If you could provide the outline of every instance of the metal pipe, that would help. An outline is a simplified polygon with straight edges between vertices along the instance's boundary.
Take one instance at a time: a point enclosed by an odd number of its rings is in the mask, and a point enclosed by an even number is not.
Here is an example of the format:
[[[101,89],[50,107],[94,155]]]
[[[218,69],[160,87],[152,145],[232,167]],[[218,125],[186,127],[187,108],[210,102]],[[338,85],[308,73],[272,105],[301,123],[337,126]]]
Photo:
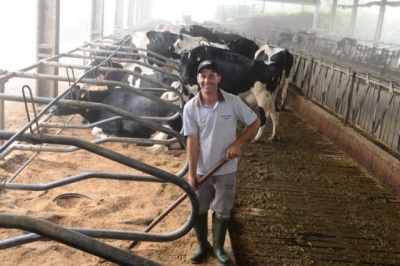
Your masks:
[[[21,190],[38,191],[42,191],[52,189],[66,185],[72,184],[78,182],[89,179],[94,178],[104,179],[117,180],[134,181],[143,182],[166,183],[167,181],[151,176],[145,176],[125,174],[108,172],[85,172],[80,174],[67,177],[62,179],[39,185],[35,184],[10,183],[13,180],[9,180],[2,182],[2,186],[7,189]]]
[[[97,85],[111,85],[118,86],[122,88],[128,89],[140,95],[141,96],[146,97],[158,103],[163,104],[169,108],[175,111],[182,113],[182,109],[178,106],[172,103],[165,101],[159,97],[156,96],[144,90],[139,89],[120,82],[91,79],[81,78],[86,74],[84,74],[74,83],[81,83],[79,82]],[[53,80],[64,81],[68,82],[69,81],[68,77],[64,77],[52,75],[39,74],[35,73],[29,73],[17,71],[13,72],[15,77],[19,77],[37,79]],[[38,116],[49,109],[55,103],[60,99],[64,97],[64,95],[68,93],[68,90],[67,90],[59,96],[53,99],[53,101],[49,103],[49,106],[45,107],[42,111]],[[172,87],[168,87],[168,91],[169,90],[173,91],[178,94],[180,93],[176,88]],[[127,73],[133,72],[128,70],[120,70]],[[165,86],[160,83],[161,87]],[[142,79],[142,75],[137,75],[140,76]]]
[[[18,136],[17,139],[21,141],[25,141],[37,143],[48,143],[73,145],[81,148],[109,159],[122,164],[128,166],[176,185],[186,192],[191,202],[192,211],[188,220],[180,229],[170,233],[158,234],[151,234],[126,232],[103,230],[96,230],[77,228],[72,229],[92,237],[117,239],[126,240],[155,241],[171,241],[179,238],[188,233],[193,226],[199,213],[199,204],[197,196],[192,187],[185,180],[165,171],[139,161],[122,154],[110,150],[75,137],[55,136],[40,134],[42,135],[26,133]],[[6,139],[15,136],[12,132],[0,132],[0,139],[4,138]]]
[[[164,218],[187,197],[187,194],[184,194],[177,200],[168,208],[155,219],[152,222],[145,230],[144,232],[148,232],[153,228]],[[198,184],[199,186],[202,184],[210,177],[221,167],[228,161],[225,157],[224,159],[220,160],[212,169],[201,178]],[[137,241],[132,241],[128,248],[130,249],[134,247],[139,242]]]
[[[185,141],[184,137],[179,133],[174,130],[170,129],[152,121],[147,120],[138,116],[132,115],[131,113],[127,112],[115,107],[104,104],[87,102],[83,102],[63,100],[60,100],[55,104],[69,107],[76,106],[74,107],[89,108],[106,110],[130,119],[140,124],[151,128],[157,131],[160,131],[169,135],[175,137],[184,145]],[[29,123],[18,133],[15,135],[17,136],[26,130],[36,120],[33,120]],[[48,100],[45,98],[41,98],[37,97],[33,99],[36,102],[45,102]],[[0,154],[7,148],[6,144],[0,148]],[[9,98],[16,98],[14,95]],[[178,107],[172,104],[174,107],[179,109]],[[44,112],[45,108],[41,111]],[[179,111],[182,112],[181,108]]]
[[[109,261],[123,265],[160,265],[160,264],[138,256],[131,253],[91,238],[87,236],[69,229],[65,228],[41,219],[17,214],[0,214],[0,226],[7,228],[16,228],[38,233],[39,234],[48,238],[78,249],[96,256],[100,257]]]

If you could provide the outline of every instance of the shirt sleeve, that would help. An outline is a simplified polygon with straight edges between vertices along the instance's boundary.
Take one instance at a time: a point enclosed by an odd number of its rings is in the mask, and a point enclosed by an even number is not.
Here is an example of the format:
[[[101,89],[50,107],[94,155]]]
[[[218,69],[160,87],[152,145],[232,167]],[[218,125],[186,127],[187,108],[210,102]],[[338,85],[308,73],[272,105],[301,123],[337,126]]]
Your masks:
[[[187,136],[198,133],[197,125],[194,112],[195,112],[193,105],[194,103],[191,101],[186,104],[185,105],[183,111],[183,127],[184,135]]]
[[[240,97],[236,96],[234,96],[233,100],[236,119],[247,125],[249,125],[253,123],[256,120],[257,116],[255,112],[247,105],[246,105]]]

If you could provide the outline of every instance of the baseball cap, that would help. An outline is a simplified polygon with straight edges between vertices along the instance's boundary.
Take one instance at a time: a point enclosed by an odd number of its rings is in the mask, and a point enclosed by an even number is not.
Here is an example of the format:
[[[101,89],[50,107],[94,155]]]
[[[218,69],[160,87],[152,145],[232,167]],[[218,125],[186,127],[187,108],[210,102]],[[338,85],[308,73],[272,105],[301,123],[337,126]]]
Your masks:
[[[202,62],[201,62],[199,66],[198,67],[197,73],[198,73],[204,68],[208,68],[213,71],[213,72],[218,73],[218,68],[216,63],[212,60],[206,60]]]

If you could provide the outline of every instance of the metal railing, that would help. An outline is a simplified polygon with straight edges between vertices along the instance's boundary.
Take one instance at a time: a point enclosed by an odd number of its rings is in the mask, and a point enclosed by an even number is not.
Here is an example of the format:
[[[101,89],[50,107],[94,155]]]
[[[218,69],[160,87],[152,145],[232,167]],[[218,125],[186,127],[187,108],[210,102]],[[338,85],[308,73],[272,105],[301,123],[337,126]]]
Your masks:
[[[182,134],[167,128],[158,123],[182,115],[183,98],[182,93],[183,83],[179,77],[161,69],[130,58],[138,56],[176,70],[176,63],[149,51],[150,57],[134,52],[125,43],[129,39],[119,34],[88,43],[67,53],[44,59],[20,71],[1,71],[0,76],[1,91],[0,101],[17,101],[26,103],[27,98],[16,95],[4,94],[4,84],[11,79],[18,78],[54,80],[69,82],[70,88],[55,98],[31,97],[30,102],[45,105],[38,114],[34,111],[34,119],[30,119],[27,109],[28,123],[18,132],[5,131],[0,127],[0,140],[9,140],[0,147],[0,156],[4,156],[16,149],[40,152],[46,151],[67,152],[82,149],[140,171],[145,175],[130,175],[108,172],[87,172],[39,185],[33,184],[17,183],[18,175],[26,165],[32,161],[35,155],[30,159],[10,178],[1,184],[2,188],[11,189],[37,191],[42,191],[81,181],[90,178],[121,180],[136,182],[154,182],[163,183],[168,182],[181,188],[190,200],[191,212],[185,223],[178,229],[172,232],[152,234],[145,232],[133,232],[79,228],[64,228],[37,218],[12,214],[1,214],[0,219],[0,226],[7,228],[19,228],[33,233],[6,240],[0,241],[0,249],[11,247],[40,240],[46,237],[123,265],[159,265],[148,260],[139,257],[117,248],[111,248],[107,245],[97,241],[91,238],[104,238],[137,241],[152,241],[161,242],[175,240],[187,234],[193,226],[199,210],[197,197],[193,189],[182,177],[187,172],[187,162],[176,175],[103,147],[97,144],[109,141],[154,144],[168,144],[177,139],[185,147],[185,140]],[[53,105],[57,105],[80,108],[85,107],[106,110],[117,115],[106,121],[99,121],[96,125],[124,118],[134,121],[142,125],[165,133],[174,138],[168,141],[112,137],[91,142],[68,136],[62,136],[40,133],[41,127],[65,128],[88,128],[84,125],[58,124],[50,122],[51,112],[43,121],[39,121]],[[71,88],[78,84],[112,85],[131,90],[135,93],[148,98],[171,109],[177,113],[173,117],[139,117],[117,108],[109,105],[79,101],[70,101],[62,99]],[[157,89],[174,92],[177,96],[172,101],[165,101],[146,91],[121,82],[83,78],[87,72],[75,80],[74,69],[89,71],[99,71],[118,72],[141,78],[154,84]],[[158,82],[131,70],[112,68],[110,62],[117,62],[138,64],[173,76],[182,86],[178,89]],[[66,68],[68,77],[39,74],[27,72],[41,64],[51,67]],[[83,64],[74,65],[52,62],[61,58],[75,58],[83,60]],[[86,61],[97,62],[97,58],[103,62],[92,66],[87,66]],[[94,52],[103,54],[97,57],[91,56]],[[72,79],[69,72],[72,68]],[[64,144],[70,147],[59,147]],[[178,100],[178,104],[170,102]],[[123,43],[115,45],[116,41]],[[26,133],[29,128],[31,133]],[[105,250],[102,254],[101,249]]]
[[[302,91],[305,97],[311,100],[332,113],[342,120],[345,125],[349,124],[360,130],[366,135],[379,142],[394,152],[400,154],[400,87],[392,80],[384,79],[378,75],[374,75],[364,71],[359,68],[342,66],[336,63],[319,58],[315,58],[301,53],[293,52],[295,59],[293,70],[291,74],[291,82]]]

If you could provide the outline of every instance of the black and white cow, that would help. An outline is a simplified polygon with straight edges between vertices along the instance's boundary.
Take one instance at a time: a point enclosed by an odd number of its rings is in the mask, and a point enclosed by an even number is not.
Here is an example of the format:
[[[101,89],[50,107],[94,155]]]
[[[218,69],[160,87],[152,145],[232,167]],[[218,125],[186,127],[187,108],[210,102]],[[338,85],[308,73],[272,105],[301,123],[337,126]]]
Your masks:
[[[293,65],[294,61],[293,55],[286,49],[274,47],[269,45],[263,45],[255,54],[255,59],[263,61],[267,65],[274,63],[281,67],[283,71],[281,80],[278,88],[282,90],[281,99],[280,109],[284,109],[285,100],[287,95],[287,91],[289,83],[289,77],[291,69]]]
[[[120,88],[112,90],[102,90],[98,91],[81,89],[78,86],[70,88],[70,90],[63,99],[70,100],[77,100],[104,104],[116,107],[133,115],[144,117],[171,117],[177,112],[169,108],[145,97],[139,95],[128,89]],[[122,137],[139,138],[149,138],[155,133],[154,129],[142,125],[129,119],[121,119],[123,120],[112,121],[99,126],[104,133],[111,134]],[[106,110],[86,108],[87,107],[74,108],[68,107],[56,106],[52,108],[52,113],[56,116],[79,114],[91,123],[93,123],[114,117],[119,115]],[[182,119],[178,114],[178,118],[169,121],[164,126],[171,128],[178,132],[182,130]]]
[[[150,78],[150,79],[169,86],[175,81],[177,81],[177,77],[176,79],[172,74],[170,75],[162,73],[163,72],[151,71],[150,73],[144,74],[141,68],[139,67],[135,67],[134,70],[135,73]],[[142,78],[134,77],[131,85],[138,88],[155,88],[158,86],[154,83],[146,80]]]
[[[182,33],[190,35],[196,37],[202,37],[206,39],[211,42],[218,43],[219,43],[219,40],[218,35],[217,35],[210,30],[202,26],[198,25],[193,25],[191,26],[182,28],[180,31],[180,33]]]
[[[183,33],[176,35],[176,41],[173,43],[174,51],[173,55],[173,59],[180,59],[180,54],[184,51],[188,51],[196,47],[201,46],[206,46],[221,45],[217,43],[212,43],[208,40],[203,37],[196,37],[186,34],[181,34]]]
[[[240,38],[235,40],[234,40],[227,43],[227,45],[231,51],[233,51],[246,56],[253,59],[259,47],[255,42],[246,38]]]
[[[261,124],[258,132],[254,139],[256,141],[260,140],[266,127],[266,118],[270,115],[273,121],[273,132],[271,138],[272,140],[277,138],[277,129],[279,117],[273,99],[281,77],[282,69],[276,64],[267,65],[260,61],[255,60],[231,51],[209,46],[203,46],[195,48],[188,52],[184,52],[181,56],[180,73],[183,80],[192,86],[197,85],[197,68],[200,63],[205,60],[214,60],[217,64],[222,77],[219,86],[222,90],[239,96],[252,106],[259,106]]]
[[[148,60],[146,57],[154,58],[160,61],[165,63],[165,60],[159,59],[152,55],[147,53],[148,52],[140,49],[150,50],[151,51],[159,54],[168,58],[172,58],[172,54],[174,50],[172,39],[176,40],[176,35],[172,35],[172,37],[168,37],[170,32],[166,32],[150,30],[151,31],[137,31],[132,34],[132,42],[135,47],[139,48],[138,53],[142,55],[142,61],[143,61],[152,65],[162,66],[152,60]]]
[[[185,103],[193,96],[187,87],[182,83],[178,77],[172,74],[167,74],[160,72],[154,71],[150,73],[146,74],[142,74],[142,69],[139,67],[135,67],[134,71],[135,73],[143,76],[143,78],[135,77],[132,82],[132,86],[143,89],[149,89],[159,88],[156,83],[150,81],[155,81],[164,85],[172,87],[181,92],[183,104]],[[155,95],[160,96],[161,99],[177,104],[179,106],[180,103],[177,95],[173,90],[165,92],[161,91],[153,91],[152,93]],[[146,78],[150,80],[146,80]]]
[[[345,60],[349,60],[353,58],[355,54],[357,46],[357,40],[353,38],[346,37],[337,42],[336,46],[336,50],[334,55],[341,57],[339,58],[344,58]]]
[[[123,69],[123,66],[119,63],[114,62],[110,61],[106,62],[103,63],[103,59],[96,58],[90,65],[94,67],[95,66],[110,68],[113,68],[114,70],[107,71],[99,70],[85,71],[83,78],[95,79],[100,76],[102,76],[102,79],[108,81],[116,81],[128,84],[129,74],[120,71],[118,71]],[[107,89],[114,89],[116,85],[111,85],[107,84]]]
[[[173,59],[179,62],[180,54],[184,51],[189,50],[201,45],[211,45],[209,41],[202,37],[195,37],[187,34],[164,31],[156,32],[158,31],[150,31],[141,37],[147,38],[147,41],[142,41],[143,48],[149,50],[162,56],[168,58]],[[151,58],[155,57],[149,54],[147,56]],[[150,60],[149,64],[153,64]],[[161,59],[157,60],[165,61]]]
[[[226,44],[230,42],[244,37],[238,34],[230,33],[218,32],[214,32],[218,37],[220,43],[222,43]]]

